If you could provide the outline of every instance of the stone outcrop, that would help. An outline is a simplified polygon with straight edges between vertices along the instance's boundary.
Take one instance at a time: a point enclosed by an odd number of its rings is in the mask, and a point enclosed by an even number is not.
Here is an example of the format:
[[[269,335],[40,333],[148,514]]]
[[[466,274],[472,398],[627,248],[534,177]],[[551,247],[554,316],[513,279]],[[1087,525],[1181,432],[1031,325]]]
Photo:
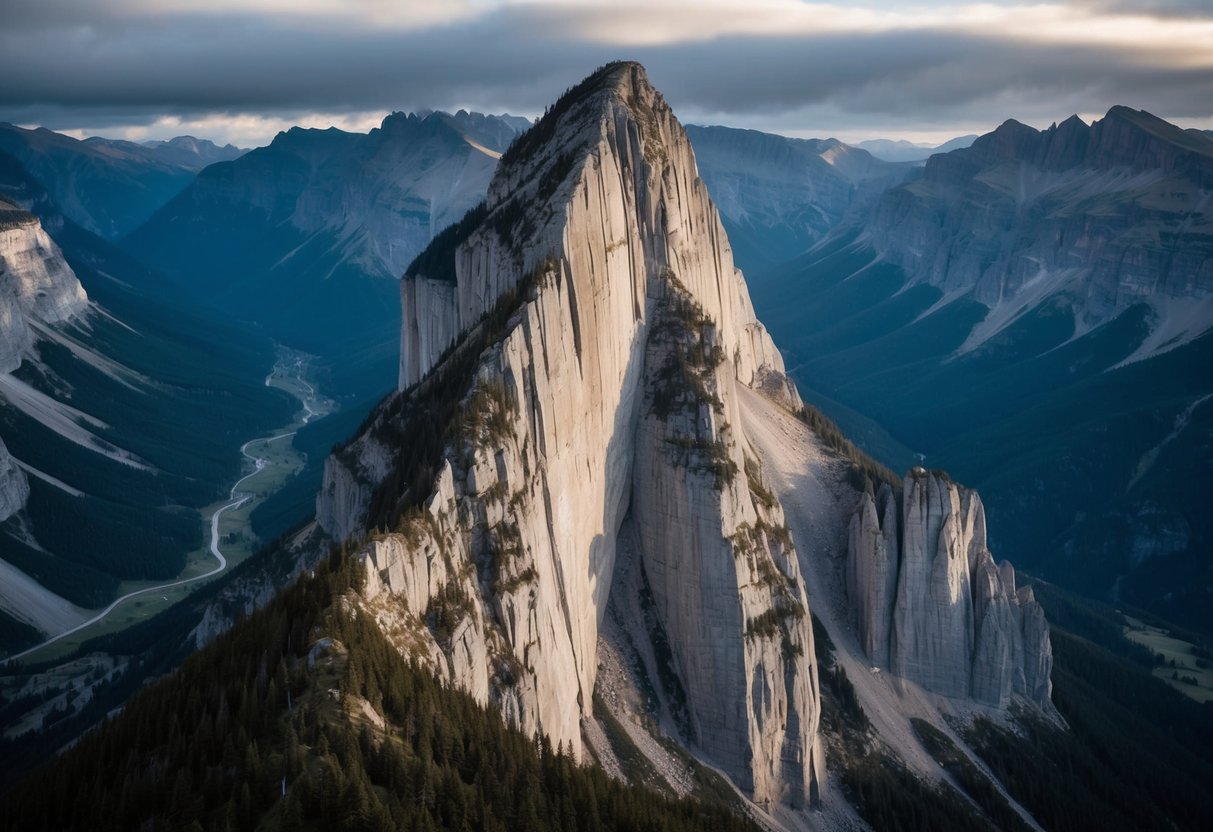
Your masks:
[[[17,464],[2,441],[0,439],[0,522],[6,520],[24,507],[29,495],[29,484],[25,473]]]
[[[0,198],[0,372],[10,372],[18,367],[36,339],[30,321],[52,324],[67,321],[86,310],[88,302],[87,295],[57,246],[42,227],[37,217]]]
[[[39,219],[8,200],[0,198],[0,372],[8,373],[18,368],[33,346],[37,336],[31,323],[61,324],[82,313],[88,307],[87,295],[57,246],[42,227]],[[6,520],[24,507],[29,495],[29,484],[25,473],[11,456],[6,446],[0,440],[0,521]]]
[[[1052,654],[1047,623],[1030,587],[1016,589],[1014,570],[1008,562],[996,565],[987,547],[984,508],[977,493],[920,468],[906,475],[900,496],[886,484],[876,494],[864,493],[850,524],[846,586],[863,648],[873,663],[936,693],[1005,708],[1018,695],[1045,709],[1050,707]]]
[[[633,530],[660,622],[669,639],[669,663],[685,689],[688,738],[759,801],[808,802],[822,774],[822,752],[816,741],[819,705],[807,600],[793,545],[758,464],[746,456],[735,385],[759,386],[798,402],[771,340],[757,319],[681,125],[635,63],[608,65],[573,89],[503,157],[484,204],[434,241],[403,280],[400,392],[380,406],[358,437],[330,458],[317,519],[335,539],[366,529],[364,603],[402,650],[430,662],[441,675],[501,709],[516,724],[581,753],[580,719],[591,715],[598,634],[611,586],[621,526]],[[375,473],[367,460],[387,459],[389,470]]]

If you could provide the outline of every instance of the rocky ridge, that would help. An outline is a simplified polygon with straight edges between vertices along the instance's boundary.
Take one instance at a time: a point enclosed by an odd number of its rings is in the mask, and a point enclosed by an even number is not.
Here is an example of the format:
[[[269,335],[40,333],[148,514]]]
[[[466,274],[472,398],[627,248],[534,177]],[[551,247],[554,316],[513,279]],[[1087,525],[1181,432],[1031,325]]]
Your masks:
[[[0,439],[0,521],[6,520],[23,508],[29,496],[29,484],[25,473],[12,457],[4,443]]]
[[[910,281],[934,285],[952,297],[965,293],[994,310],[1003,305],[1015,315],[991,315],[988,323],[1005,322],[1049,298],[1058,296],[1073,310],[1080,333],[1110,320],[1134,304],[1149,303],[1161,310],[1160,299],[1173,298],[1194,302],[1213,293],[1213,219],[1208,193],[1213,186],[1213,141],[1140,111],[1114,106],[1103,119],[1087,125],[1076,115],[1041,132],[1011,119],[964,150],[932,156],[919,176],[888,192],[877,202],[865,234],[882,257],[904,268]],[[987,326],[979,338],[988,339],[996,328]]]
[[[187,137],[145,144],[96,137],[80,140],[44,128],[28,129],[0,122],[0,151],[10,154],[44,187],[64,215],[85,229],[111,240],[128,233],[190,184],[199,170],[209,164],[238,157],[243,151],[229,145],[220,149],[211,142]]]
[[[863,647],[873,664],[936,693],[1006,709],[1014,697],[1023,697],[1042,709],[1050,710],[1052,651],[1045,616],[1030,587],[1016,588],[1014,568],[1006,561],[996,565],[987,547],[984,508],[977,493],[921,468],[908,472],[898,495],[885,483],[876,493],[864,492],[850,523],[846,577],[847,593]]]
[[[581,719],[591,714],[598,634],[611,587],[621,528],[630,528],[684,699],[687,738],[759,801],[809,802],[824,771],[816,735],[819,704],[807,599],[793,544],[740,425],[736,386],[746,384],[796,402],[778,353],[756,317],[682,127],[635,63],[608,65],[567,94],[503,156],[485,203],[431,245],[404,278],[400,391],[377,410],[358,437],[328,459],[317,521],[336,540],[379,529],[361,552],[367,575],[361,600],[403,650],[427,660],[446,678],[499,707],[513,722],[581,753]],[[438,449],[441,462],[410,478],[407,461],[430,445]],[[436,437],[421,426],[453,412],[455,428]],[[421,510],[396,509],[425,494]]]

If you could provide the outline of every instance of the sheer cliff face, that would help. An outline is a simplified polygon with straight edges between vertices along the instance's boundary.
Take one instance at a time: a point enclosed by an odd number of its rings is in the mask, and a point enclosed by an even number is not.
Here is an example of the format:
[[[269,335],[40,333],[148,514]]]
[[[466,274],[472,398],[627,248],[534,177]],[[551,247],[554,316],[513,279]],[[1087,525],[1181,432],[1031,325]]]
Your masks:
[[[33,345],[35,334],[31,324],[40,323],[51,324],[65,322],[82,312],[87,306],[87,295],[56,245],[42,227],[38,219],[4,200],[0,200],[0,372],[10,372],[19,366],[24,355]]]
[[[8,373],[18,368],[31,349],[37,337],[35,326],[65,322],[82,313],[87,308],[87,295],[57,246],[46,233],[38,219],[7,200],[0,199],[0,372]],[[29,486],[25,474],[0,440],[0,522],[23,508],[29,495]]]
[[[328,460],[318,519],[331,536],[342,539],[374,526],[392,530],[367,544],[365,602],[404,649],[429,658],[439,672],[500,708],[517,723],[581,751],[580,720],[591,713],[598,633],[611,586],[621,526],[634,542],[685,693],[690,739],[760,801],[804,802],[821,774],[816,674],[804,586],[779,505],[761,487],[762,471],[747,455],[736,402],[736,384],[764,387],[772,395],[795,399],[778,354],[755,314],[682,128],[636,64],[606,67],[566,95],[538,127],[504,156],[484,206],[434,243],[404,279],[400,392],[376,413],[361,436]],[[396,473],[413,437],[405,423],[439,411],[439,392],[455,386],[461,399],[435,475],[412,487]],[[422,511],[392,512],[410,488],[428,493]]]
[[[929,283],[949,293],[968,292],[991,309],[1007,303],[1032,306],[1059,294],[1074,308],[1082,331],[1109,320],[1135,303],[1208,297],[1213,291],[1213,219],[1207,195],[1213,184],[1213,142],[1143,112],[1117,107],[1089,126],[1075,116],[1042,132],[1011,120],[962,150],[931,157],[920,178],[884,194],[867,228],[873,244],[885,258],[903,267],[912,280]]]
[[[998,707],[1008,707],[1013,696],[1023,697],[1043,708],[1050,708],[1052,654],[1045,614],[1028,587],[1016,590],[1014,570],[1006,561],[997,566],[987,547],[984,510],[978,494],[918,468],[906,476],[900,498],[885,484],[876,495],[864,493],[850,525],[847,577],[848,595],[864,648],[872,662],[935,693],[956,698],[967,698]]]

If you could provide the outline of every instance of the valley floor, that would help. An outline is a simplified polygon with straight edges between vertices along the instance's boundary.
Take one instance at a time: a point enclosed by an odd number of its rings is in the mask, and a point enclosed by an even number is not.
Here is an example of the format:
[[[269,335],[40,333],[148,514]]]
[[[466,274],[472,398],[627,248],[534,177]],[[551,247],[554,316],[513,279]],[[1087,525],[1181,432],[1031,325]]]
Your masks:
[[[6,563],[0,560],[0,577],[6,592],[26,590],[19,610],[32,606],[42,613],[37,625],[52,636],[43,642],[9,658],[43,661],[65,655],[85,640],[122,629],[155,614],[184,597],[196,585],[219,574],[252,554],[258,544],[249,524],[252,510],[300,471],[305,461],[288,440],[299,428],[333,411],[334,403],[320,395],[306,378],[309,356],[284,349],[265,383],[297,397],[302,405],[292,423],[267,436],[248,440],[240,450],[253,469],[233,485],[226,499],[203,510],[208,532],[206,548],[190,554],[184,574],[172,582],[150,585],[145,582],[131,582],[123,586],[126,591],[101,611],[86,611],[74,606],[38,585]]]

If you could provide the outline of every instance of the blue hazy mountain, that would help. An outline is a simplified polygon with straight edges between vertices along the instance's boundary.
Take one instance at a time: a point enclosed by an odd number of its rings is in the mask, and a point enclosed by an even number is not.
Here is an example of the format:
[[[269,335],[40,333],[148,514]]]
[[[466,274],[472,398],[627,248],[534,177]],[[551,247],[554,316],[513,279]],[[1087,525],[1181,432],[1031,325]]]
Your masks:
[[[866,150],[877,158],[891,162],[920,162],[937,153],[944,153],[968,147],[979,137],[975,133],[957,137],[938,145],[910,142],[906,140],[874,139],[857,142],[854,146]]]
[[[359,373],[332,379],[335,393],[383,393],[394,381],[399,319],[398,276],[437,232],[456,220],[481,199],[499,157],[527,119],[462,112],[391,115],[367,134],[297,128],[278,134],[270,144],[234,160],[205,168],[191,185],[124,240],[124,248],[168,275],[183,296],[255,325],[279,341],[325,358],[358,356]]]
[[[83,228],[107,239],[117,238],[137,227],[191,182],[198,171],[212,163],[236,158],[245,151],[230,145],[220,147],[207,140],[185,137],[143,144],[97,137],[79,140],[42,128],[29,130],[9,124],[0,124],[0,150],[10,154],[45,188],[64,215]]]
[[[858,205],[865,204],[908,172],[907,166],[889,164],[862,150],[832,139],[796,139],[757,131],[715,126],[705,127],[690,125],[686,129],[696,153],[699,170],[719,209],[739,266],[748,271],[782,262],[806,251]]]

